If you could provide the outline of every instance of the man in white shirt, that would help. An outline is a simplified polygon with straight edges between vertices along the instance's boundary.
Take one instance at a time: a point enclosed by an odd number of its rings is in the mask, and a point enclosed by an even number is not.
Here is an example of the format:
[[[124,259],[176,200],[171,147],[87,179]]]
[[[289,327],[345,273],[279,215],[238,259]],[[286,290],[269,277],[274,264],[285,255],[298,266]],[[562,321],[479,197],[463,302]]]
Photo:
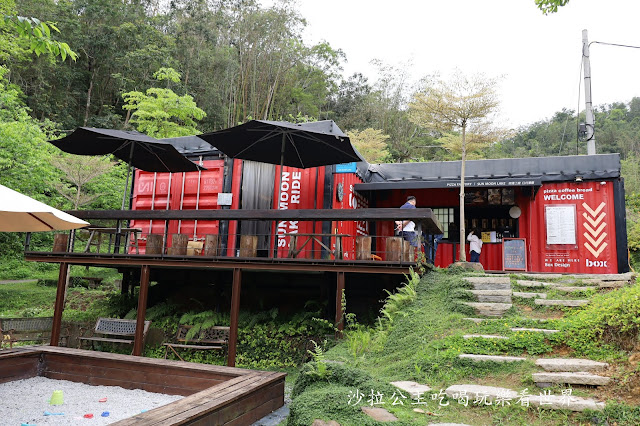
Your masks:
[[[474,228],[468,236],[467,239],[470,243],[470,262],[477,263],[479,262],[480,255],[482,248],[483,242],[479,236],[480,232]]]
[[[410,245],[417,248],[418,246],[418,237],[415,231],[415,223],[410,220],[404,220],[400,221],[395,221],[397,231],[401,231],[403,238],[410,243]],[[408,196],[405,204],[400,207],[402,209],[416,209],[416,197],[412,196]]]

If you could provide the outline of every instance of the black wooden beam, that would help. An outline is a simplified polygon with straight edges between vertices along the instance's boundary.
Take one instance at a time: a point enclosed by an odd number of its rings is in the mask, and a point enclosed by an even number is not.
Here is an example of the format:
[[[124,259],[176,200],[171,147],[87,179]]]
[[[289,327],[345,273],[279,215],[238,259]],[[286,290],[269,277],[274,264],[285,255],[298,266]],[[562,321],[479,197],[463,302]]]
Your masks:
[[[366,209],[335,209],[247,210],[242,209],[232,210],[81,210],[68,211],[68,213],[85,220],[105,219],[118,220],[254,220],[277,221],[297,220],[320,221],[382,221],[411,220],[422,223],[424,230],[433,234],[442,233],[442,228],[432,210],[428,208],[405,209],[393,208],[370,208]]]

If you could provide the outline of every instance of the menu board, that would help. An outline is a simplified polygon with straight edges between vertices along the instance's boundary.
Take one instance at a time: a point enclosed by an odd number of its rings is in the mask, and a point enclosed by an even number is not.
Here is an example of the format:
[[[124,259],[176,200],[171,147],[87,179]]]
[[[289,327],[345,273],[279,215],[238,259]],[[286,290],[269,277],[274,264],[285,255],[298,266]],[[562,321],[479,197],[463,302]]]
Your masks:
[[[576,209],[575,205],[546,205],[545,210],[546,236],[546,241],[547,245],[562,245],[566,244],[571,245],[576,245]]]
[[[526,271],[526,239],[517,239],[503,238],[503,270],[519,270]]]

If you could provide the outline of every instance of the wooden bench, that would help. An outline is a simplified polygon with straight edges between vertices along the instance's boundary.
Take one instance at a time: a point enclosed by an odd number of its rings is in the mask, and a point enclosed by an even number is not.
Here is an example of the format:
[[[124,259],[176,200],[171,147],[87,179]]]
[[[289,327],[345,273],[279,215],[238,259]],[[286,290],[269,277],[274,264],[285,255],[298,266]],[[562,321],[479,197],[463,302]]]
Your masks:
[[[194,326],[186,325],[180,325],[175,338],[175,342],[167,343],[162,343],[165,347],[165,360],[167,357],[169,348],[180,360],[184,361],[175,348],[179,348],[197,350],[225,350],[228,344],[229,334],[229,327],[225,326],[213,326],[200,331],[197,336],[187,339],[186,337],[189,331]]]
[[[112,318],[99,318],[96,323],[95,327],[93,331],[94,336],[90,337],[78,337],[78,347],[81,348],[83,342],[87,341],[91,343],[91,348],[94,349],[94,342],[100,342],[120,344],[133,344],[135,336],[137,319],[132,320]],[[144,322],[143,339],[145,338],[151,323],[152,322],[148,320]],[[104,337],[95,337],[96,333]]]
[[[0,344],[1,349],[7,342],[11,348],[15,342],[49,342],[51,335],[51,331],[53,323],[53,317],[31,317],[27,318],[0,318],[0,336],[2,340]],[[68,329],[62,334],[60,339],[64,342],[69,336]]]

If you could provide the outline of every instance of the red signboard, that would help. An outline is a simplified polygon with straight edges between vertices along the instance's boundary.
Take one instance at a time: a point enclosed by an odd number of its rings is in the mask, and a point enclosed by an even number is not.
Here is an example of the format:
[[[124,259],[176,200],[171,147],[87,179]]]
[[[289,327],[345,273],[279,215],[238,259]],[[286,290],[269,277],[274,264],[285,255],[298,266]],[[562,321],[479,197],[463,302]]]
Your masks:
[[[571,182],[542,185],[528,209],[528,220],[525,214],[520,219],[521,236],[528,235],[530,243],[530,270],[543,272],[566,273],[617,273],[617,262],[613,189],[612,182]]]

